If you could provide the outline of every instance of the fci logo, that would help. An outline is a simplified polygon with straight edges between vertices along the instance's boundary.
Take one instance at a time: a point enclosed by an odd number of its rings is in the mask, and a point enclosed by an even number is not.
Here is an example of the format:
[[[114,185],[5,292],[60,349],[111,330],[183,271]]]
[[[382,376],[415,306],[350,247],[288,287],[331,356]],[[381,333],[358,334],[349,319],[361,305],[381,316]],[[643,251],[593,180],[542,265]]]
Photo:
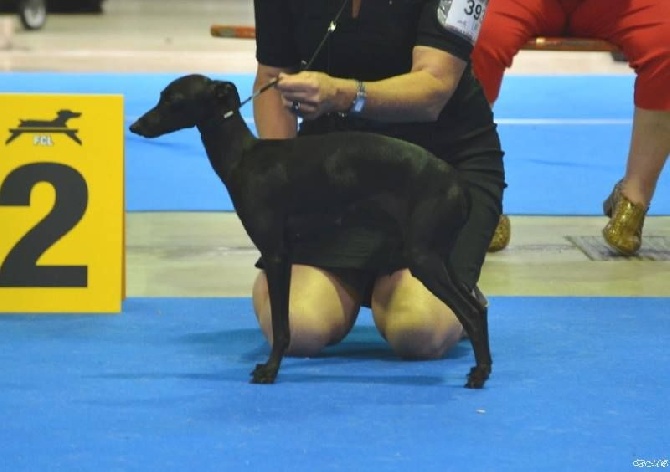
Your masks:
[[[53,140],[51,136],[52,135],[37,135],[33,137],[33,143],[35,146],[44,147],[52,147],[54,144]]]

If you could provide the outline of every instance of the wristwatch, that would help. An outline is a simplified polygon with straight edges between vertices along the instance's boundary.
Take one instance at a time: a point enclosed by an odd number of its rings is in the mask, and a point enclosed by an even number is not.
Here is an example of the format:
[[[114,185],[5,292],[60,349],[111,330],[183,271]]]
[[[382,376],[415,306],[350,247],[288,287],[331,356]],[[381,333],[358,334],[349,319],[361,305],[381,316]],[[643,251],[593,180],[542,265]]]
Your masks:
[[[350,114],[357,114],[361,113],[365,105],[367,96],[365,86],[363,82],[359,80],[356,80],[357,90],[356,94],[348,112]]]

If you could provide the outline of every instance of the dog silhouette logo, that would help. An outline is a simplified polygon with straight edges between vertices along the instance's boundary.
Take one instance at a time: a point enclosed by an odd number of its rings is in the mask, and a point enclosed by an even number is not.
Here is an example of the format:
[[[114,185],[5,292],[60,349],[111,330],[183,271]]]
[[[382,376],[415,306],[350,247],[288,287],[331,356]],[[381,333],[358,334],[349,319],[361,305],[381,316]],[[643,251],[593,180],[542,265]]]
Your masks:
[[[9,138],[4,142],[6,146],[23,134],[64,134],[81,146],[82,142],[77,134],[79,130],[67,126],[69,120],[81,117],[82,113],[69,110],[70,109],[63,109],[56,112],[56,118],[51,120],[29,119],[20,119],[18,127],[9,129],[10,134]]]

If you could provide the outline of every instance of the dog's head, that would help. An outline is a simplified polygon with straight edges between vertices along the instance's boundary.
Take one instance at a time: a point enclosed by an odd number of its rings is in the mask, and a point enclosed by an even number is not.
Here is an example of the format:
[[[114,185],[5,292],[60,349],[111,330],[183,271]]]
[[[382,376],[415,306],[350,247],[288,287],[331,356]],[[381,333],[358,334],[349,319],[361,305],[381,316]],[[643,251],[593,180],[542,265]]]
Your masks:
[[[81,116],[83,114],[80,112],[75,112],[71,110],[67,109],[62,109],[57,112],[57,116],[61,117],[62,118],[77,118]]]
[[[157,105],[148,111],[130,126],[130,131],[143,137],[154,138],[186,128],[190,128],[228,112],[236,112],[240,106],[240,98],[234,83],[214,80],[202,75],[193,74],[180,77],[169,84],[161,93]]]

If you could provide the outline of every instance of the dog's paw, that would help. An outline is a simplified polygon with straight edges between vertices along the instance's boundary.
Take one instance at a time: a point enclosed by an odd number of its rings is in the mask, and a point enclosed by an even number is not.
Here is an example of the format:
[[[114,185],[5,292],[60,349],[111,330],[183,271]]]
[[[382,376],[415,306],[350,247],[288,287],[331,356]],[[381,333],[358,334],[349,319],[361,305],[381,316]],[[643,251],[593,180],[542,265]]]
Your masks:
[[[256,384],[270,384],[274,383],[277,375],[278,369],[274,368],[267,364],[257,364],[254,370],[251,375],[252,375],[251,383]]]
[[[474,367],[470,370],[467,383],[465,385],[466,388],[475,389],[482,389],[491,372],[491,366],[486,364],[482,364]]]

